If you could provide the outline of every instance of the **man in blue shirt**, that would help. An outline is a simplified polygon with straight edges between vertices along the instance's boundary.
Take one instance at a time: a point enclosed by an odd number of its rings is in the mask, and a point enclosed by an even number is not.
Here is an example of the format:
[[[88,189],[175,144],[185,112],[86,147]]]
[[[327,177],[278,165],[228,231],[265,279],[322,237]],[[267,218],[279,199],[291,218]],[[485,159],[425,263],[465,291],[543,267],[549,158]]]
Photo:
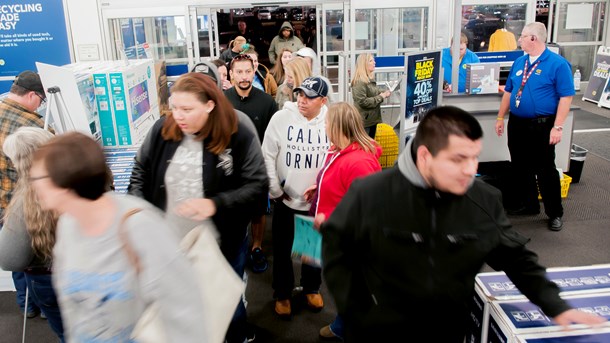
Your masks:
[[[466,65],[468,64],[480,62],[478,56],[467,48],[468,40],[467,36],[462,31],[460,41],[460,55],[459,68],[458,91],[460,93],[465,93],[466,83]],[[450,48],[445,48],[442,52],[442,64],[444,71],[444,80],[447,86],[444,87],[444,91],[451,92],[452,75],[452,54]]]
[[[522,197],[520,206],[507,212],[516,215],[531,215],[538,214],[540,210],[538,199],[537,183],[543,200],[545,212],[549,219],[549,230],[560,231],[563,226],[563,208],[561,202],[561,188],[559,174],[555,165],[555,145],[562,140],[563,124],[567,117],[575,90],[574,89],[570,63],[562,57],[547,49],[545,43],[547,36],[546,28],[543,23],[534,22],[525,26],[519,39],[521,47],[526,54],[514,62],[505,86],[505,92],[502,98],[495,129],[500,137],[504,131],[504,117],[510,109],[510,118],[508,124],[508,146],[511,156],[511,162],[516,174],[514,187],[517,194]]]

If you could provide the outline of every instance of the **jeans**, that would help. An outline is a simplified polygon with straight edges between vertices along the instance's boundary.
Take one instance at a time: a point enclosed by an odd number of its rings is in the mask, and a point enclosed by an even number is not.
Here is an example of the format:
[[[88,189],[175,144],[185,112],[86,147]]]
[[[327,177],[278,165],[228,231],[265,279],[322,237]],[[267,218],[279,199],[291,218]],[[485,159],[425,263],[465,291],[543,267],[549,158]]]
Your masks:
[[[25,275],[23,272],[12,272],[12,276],[16,290],[17,296],[17,303],[21,310],[25,310],[26,289],[27,285]],[[28,307],[27,312],[38,312],[40,311],[38,307],[32,299],[31,293],[28,299]]]
[[[248,236],[246,234],[242,242],[233,246],[221,245],[221,250],[229,263],[240,277],[243,278],[248,254]],[[234,314],[226,335],[226,343],[241,343],[246,341],[247,319],[247,315],[243,297],[242,298]]]
[[[62,343],[64,341],[64,333],[61,315],[55,292],[52,286],[51,278],[51,274],[35,274],[25,273],[25,280],[29,289],[30,295],[35,304],[36,304],[47,317],[48,324],[57,335]]]
[[[342,339],[343,339],[344,335],[344,323],[343,319],[341,315],[337,315],[334,321],[330,324],[330,328],[333,334],[338,337]]]

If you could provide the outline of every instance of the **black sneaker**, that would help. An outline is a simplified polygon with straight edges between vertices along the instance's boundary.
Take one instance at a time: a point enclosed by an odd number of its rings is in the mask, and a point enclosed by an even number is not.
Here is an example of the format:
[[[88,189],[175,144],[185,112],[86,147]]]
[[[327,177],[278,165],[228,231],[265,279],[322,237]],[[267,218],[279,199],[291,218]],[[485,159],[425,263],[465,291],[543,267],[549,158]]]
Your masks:
[[[267,270],[268,268],[268,263],[263,251],[259,248],[256,248],[250,252],[250,259],[252,271],[256,273],[261,273]]]

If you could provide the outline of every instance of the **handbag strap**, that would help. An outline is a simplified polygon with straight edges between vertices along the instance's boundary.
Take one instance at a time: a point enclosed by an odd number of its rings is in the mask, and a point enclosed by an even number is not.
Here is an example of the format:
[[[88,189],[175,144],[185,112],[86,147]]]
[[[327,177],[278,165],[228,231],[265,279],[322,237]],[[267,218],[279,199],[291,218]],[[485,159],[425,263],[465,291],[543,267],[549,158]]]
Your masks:
[[[119,226],[118,234],[121,241],[123,249],[127,255],[129,261],[135,269],[137,275],[140,275],[142,269],[139,258],[135,250],[129,240],[125,223],[131,216],[142,211],[142,209],[138,208],[134,208],[127,211],[122,217]]]

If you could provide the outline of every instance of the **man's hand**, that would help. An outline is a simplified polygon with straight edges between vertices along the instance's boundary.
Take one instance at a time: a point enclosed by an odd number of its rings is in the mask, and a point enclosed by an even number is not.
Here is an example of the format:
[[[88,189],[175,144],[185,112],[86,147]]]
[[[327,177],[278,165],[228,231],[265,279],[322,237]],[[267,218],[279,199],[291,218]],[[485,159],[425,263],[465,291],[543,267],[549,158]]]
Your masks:
[[[565,311],[552,319],[558,324],[562,326],[567,329],[568,326],[572,324],[583,324],[591,326],[597,326],[602,324],[606,322],[606,319],[600,316],[593,314],[574,309],[569,310]]]
[[[557,144],[561,141],[562,135],[563,130],[559,130],[554,127],[551,130],[550,135],[550,139],[549,144],[551,145],[555,145]]]
[[[495,128],[496,134],[500,137],[503,135],[505,127],[504,122],[504,120],[496,120]]]

